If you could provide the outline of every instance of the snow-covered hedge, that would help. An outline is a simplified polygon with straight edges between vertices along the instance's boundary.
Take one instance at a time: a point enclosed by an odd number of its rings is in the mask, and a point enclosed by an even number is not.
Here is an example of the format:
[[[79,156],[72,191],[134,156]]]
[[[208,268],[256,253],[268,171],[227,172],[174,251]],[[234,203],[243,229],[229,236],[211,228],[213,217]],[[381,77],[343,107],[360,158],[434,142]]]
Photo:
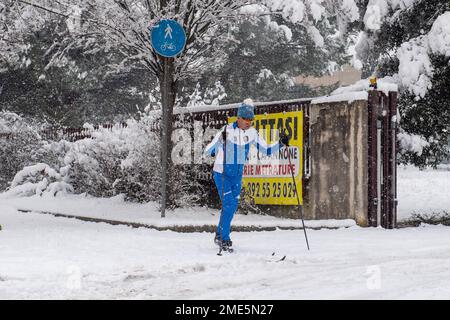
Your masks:
[[[6,193],[9,195],[30,195],[47,193],[53,195],[60,191],[67,192],[73,192],[73,187],[65,181],[66,179],[61,176],[62,175],[46,164],[42,163],[38,163],[24,168],[16,174],[11,184],[11,189]]]
[[[151,131],[144,121],[129,120],[127,128],[117,125],[110,129],[102,128],[95,130],[89,125],[85,125],[91,132],[92,137],[72,142],[64,140],[59,141],[41,142],[38,154],[41,162],[24,168],[16,174],[7,193],[16,195],[47,194],[55,195],[59,192],[65,192],[86,193],[94,196],[103,197],[113,196],[120,193],[125,193],[129,198],[141,200],[153,200],[158,186],[158,181],[156,169],[158,164],[159,146],[157,133]]]
[[[148,201],[156,201],[160,199],[160,178],[161,174],[159,133],[150,129],[156,120],[157,114],[143,116],[140,120],[129,120],[126,127],[119,125],[109,128],[101,128],[96,130],[86,123],[85,127],[89,130],[92,137],[72,142],[64,140],[56,141],[35,141],[34,162],[27,158],[22,161],[26,165],[12,172],[17,172],[14,177],[10,179],[11,183],[5,195],[48,195],[53,196],[59,193],[84,193],[99,197],[107,197],[124,194],[127,200],[143,202]],[[170,203],[175,206],[184,206],[188,204],[198,204],[204,200],[202,187],[195,182],[195,166],[187,166],[182,168],[176,167],[170,185]]]
[[[38,129],[36,125],[20,116],[14,113],[0,111],[0,192],[6,189],[13,178],[16,172],[28,165],[36,161],[38,157],[37,154],[42,144],[41,138],[38,133]]]

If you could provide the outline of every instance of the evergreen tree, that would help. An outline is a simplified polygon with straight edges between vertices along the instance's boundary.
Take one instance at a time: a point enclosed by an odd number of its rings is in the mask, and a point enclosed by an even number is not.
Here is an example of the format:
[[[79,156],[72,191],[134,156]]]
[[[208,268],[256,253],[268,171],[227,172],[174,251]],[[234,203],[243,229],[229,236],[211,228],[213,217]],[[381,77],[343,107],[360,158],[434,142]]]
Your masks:
[[[336,35],[337,31],[329,20],[318,23],[318,31],[321,35],[314,38],[307,26],[287,22],[274,16],[273,20],[264,18],[241,21],[230,33],[231,41],[227,42],[220,53],[224,57],[221,63],[211,66],[211,70],[203,75],[198,84],[203,89],[214,87],[217,80],[223,85],[226,96],[221,103],[235,103],[250,97],[257,101],[270,101],[308,97],[329,92],[334,88],[325,88],[325,92],[305,86],[295,85],[293,77],[300,75],[311,75],[320,76],[348,62],[349,58],[345,50],[347,44]],[[185,87],[192,89],[192,84],[184,83]]]
[[[403,163],[413,163],[421,167],[429,165],[436,166],[449,156],[448,144],[450,136],[450,70],[449,57],[441,56],[433,56],[431,60],[435,71],[432,80],[432,87],[422,99],[417,99],[415,95],[405,92],[400,95],[399,102],[399,108],[401,115],[401,126],[406,132],[416,134],[425,138],[430,144],[423,149],[421,154],[407,151],[401,159]]]
[[[109,63],[101,52],[84,53],[79,49],[69,50],[67,55],[60,64],[48,66],[55,50],[54,43],[60,41],[69,31],[64,20],[51,21],[41,29],[31,33],[27,37],[28,48],[24,51],[21,58],[24,63],[14,66],[8,66],[4,60],[2,64],[6,68],[0,74],[0,109],[12,111],[25,116],[44,120],[52,125],[57,125],[77,127],[86,122],[97,123],[116,121],[120,121],[134,115],[138,109],[143,109],[148,102],[148,96],[143,92],[148,92],[151,87],[156,85],[154,80],[145,72],[136,68],[131,68],[116,74],[107,72],[105,65]],[[55,37],[48,37],[52,33]]]
[[[401,128],[410,134],[420,135],[430,143],[420,154],[409,151],[404,152],[401,161],[407,163],[413,163],[419,166],[431,165],[435,166],[449,155],[448,143],[450,124],[450,103],[448,90],[450,83],[450,56],[448,50],[436,50],[436,46],[450,46],[445,40],[435,39],[436,34],[432,35],[434,25],[439,37],[445,37],[445,31],[437,30],[436,21],[440,18],[440,24],[445,24],[443,20],[448,18],[450,7],[450,2],[443,0],[418,0],[407,4],[400,4],[396,1],[388,1],[386,6],[389,11],[383,12],[382,8],[377,9],[377,1],[361,1],[360,5],[366,9],[365,24],[366,29],[359,44],[359,54],[363,61],[363,75],[368,76],[376,72],[378,77],[391,76],[397,77],[400,87],[398,104],[401,117]],[[372,18],[382,23],[371,28],[368,24]],[[373,15],[368,14],[372,11]]]

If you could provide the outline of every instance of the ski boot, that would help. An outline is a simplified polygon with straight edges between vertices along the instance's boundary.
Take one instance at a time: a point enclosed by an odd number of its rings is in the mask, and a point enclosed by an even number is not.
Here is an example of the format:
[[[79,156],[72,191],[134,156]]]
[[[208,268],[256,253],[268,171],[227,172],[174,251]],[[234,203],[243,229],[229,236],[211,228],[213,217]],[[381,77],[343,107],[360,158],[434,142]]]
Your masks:
[[[221,244],[220,245],[220,249],[223,251],[231,252],[230,253],[234,251],[232,247],[232,241],[230,240],[222,240]]]

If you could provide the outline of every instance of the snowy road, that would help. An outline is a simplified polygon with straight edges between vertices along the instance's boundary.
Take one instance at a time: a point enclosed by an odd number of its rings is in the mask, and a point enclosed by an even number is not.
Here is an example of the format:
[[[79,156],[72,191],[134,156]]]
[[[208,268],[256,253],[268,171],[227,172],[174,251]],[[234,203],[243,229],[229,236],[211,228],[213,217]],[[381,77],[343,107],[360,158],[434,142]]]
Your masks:
[[[450,298],[450,227],[432,226],[394,230],[351,228],[347,229],[308,231],[312,251],[306,250],[302,231],[244,232],[232,234],[237,253],[218,257],[212,241],[212,235],[207,233],[180,233],[123,227],[27,213],[17,213],[15,209],[0,204],[0,216],[4,230],[0,231],[0,299],[43,299],[47,298],[66,299],[401,299],[425,299]],[[267,261],[273,251],[287,254],[286,261],[277,263]]]

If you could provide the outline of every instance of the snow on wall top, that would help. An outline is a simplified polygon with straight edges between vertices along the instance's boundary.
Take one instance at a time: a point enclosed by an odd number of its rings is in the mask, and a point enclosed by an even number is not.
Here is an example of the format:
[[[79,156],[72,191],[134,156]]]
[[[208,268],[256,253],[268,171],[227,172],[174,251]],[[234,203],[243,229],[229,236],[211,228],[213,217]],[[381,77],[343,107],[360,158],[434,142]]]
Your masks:
[[[363,79],[358,81],[352,85],[341,87],[333,91],[329,96],[321,97],[312,100],[311,104],[327,103],[334,102],[345,101],[352,102],[356,100],[368,100],[368,91],[373,90],[373,88],[370,88],[370,83],[369,79]],[[377,90],[382,92],[387,95],[391,92],[397,92],[398,90],[397,79],[394,77],[384,77],[386,78],[377,79]]]
[[[358,100],[368,100],[368,92],[366,91],[359,91],[355,92],[345,92],[338,94],[333,94],[329,96],[320,97],[312,100],[310,104],[316,104],[327,103],[336,102],[347,101],[351,103],[352,102]]]
[[[370,83],[369,79],[363,79],[358,81],[354,84],[349,86],[341,87],[333,91],[330,95],[335,95],[344,93],[360,91],[368,91],[373,89],[369,87]],[[390,92],[397,92],[398,90],[397,79],[393,77],[386,77],[377,79],[377,90],[383,92],[386,96]]]
[[[255,102],[254,104],[255,108],[269,105],[302,102],[311,102],[311,104],[327,103],[332,102],[346,101],[351,102],[358,100],[368,100],[368,91],[373,89],[369,87],[370,82],[369,79],[363,79],[352,85],[338,88],[328,96],[313,98],[309,98],[285,100],[265,102]],[[182,107],[174,108],[174,114],[178,114],[195,113],[213,111],[222,111],[238,108],[241,103],[232,103],[234,104],[216,105],[201,105],[190,107]],[[382,91],[386,96],[390,92],[398,92],[398,86],[395,82],[399,81],[394,77],[385,77],[377,80],[377,90]],[[158,110],[154,112],[161,112]]]

